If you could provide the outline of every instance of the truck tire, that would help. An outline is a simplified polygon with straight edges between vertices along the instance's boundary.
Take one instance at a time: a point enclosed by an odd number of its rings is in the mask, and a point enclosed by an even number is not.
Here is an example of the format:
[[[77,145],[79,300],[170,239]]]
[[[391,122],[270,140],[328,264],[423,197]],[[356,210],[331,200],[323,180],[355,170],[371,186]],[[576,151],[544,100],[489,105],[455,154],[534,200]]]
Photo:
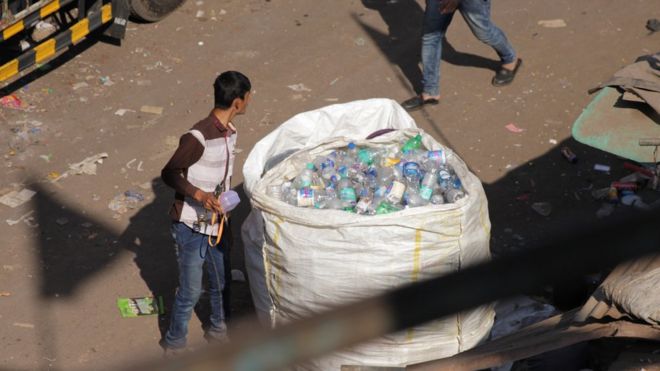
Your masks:
[[[155,22],[160,20],[183,4],[187,0],[129,0],[131,15],[143,21],[150,22]]]

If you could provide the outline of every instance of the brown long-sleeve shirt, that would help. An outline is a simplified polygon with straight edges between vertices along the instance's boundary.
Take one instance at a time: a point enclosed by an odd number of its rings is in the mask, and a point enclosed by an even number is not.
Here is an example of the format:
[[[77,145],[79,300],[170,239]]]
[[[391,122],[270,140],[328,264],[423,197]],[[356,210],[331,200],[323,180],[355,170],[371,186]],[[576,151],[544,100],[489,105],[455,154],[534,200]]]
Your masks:
[[[173,220],[180,220],[184,203],[185,196],[191,198],[199,188],[189,182],[187,178],[188,168],[198,162],[204,153],[205,147],[192,133],[188,132],[180,138],[179,146],[161,172],[161,177],[165,184],[171,187],[175,190],[175,200],[169,214]],[[235,134],[235,128],[229,123],[226,128],[217,118],[212,112],[209,116],[195,124],[191,129],[200,131],[206,140],[211,140],[221,138],[226,136],[229,137]],[[218,175],[222,177],[223,173]]]

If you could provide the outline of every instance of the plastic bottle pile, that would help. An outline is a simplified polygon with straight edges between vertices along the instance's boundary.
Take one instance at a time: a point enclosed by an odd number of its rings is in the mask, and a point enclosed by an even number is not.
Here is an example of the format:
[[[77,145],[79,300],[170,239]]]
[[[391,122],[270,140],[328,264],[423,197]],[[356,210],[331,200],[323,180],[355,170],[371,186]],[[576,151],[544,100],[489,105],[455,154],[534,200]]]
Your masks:
[[[286,181],[281,184],[271,185],[268,189],[269,195],[295,206],[343,210],[365,215],[385,214],[411,207],[417,207],[433,204],[453,203],[465,196],[461,181],[446,160],[446,153],[440,150],[428,151],[421,148],[421,134],[397,145],[379,148],[365,147],[359,148],[353,143],[349,143],[348,147],[336,150],[325,156],[317,157],[302,170],[293,181]]]

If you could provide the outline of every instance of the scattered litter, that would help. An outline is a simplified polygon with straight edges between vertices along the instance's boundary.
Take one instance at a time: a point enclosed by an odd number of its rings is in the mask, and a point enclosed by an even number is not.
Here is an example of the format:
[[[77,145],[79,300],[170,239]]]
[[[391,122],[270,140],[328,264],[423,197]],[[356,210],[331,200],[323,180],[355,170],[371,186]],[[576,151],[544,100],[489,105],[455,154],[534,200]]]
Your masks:
[[[43,131],[43,123],[36,120],[23,120],[21,121],[17,121],[15,126],[10,129],[14,136],[9,139],[9,148],[16,152],[24,152],[30,145],[40,144]]]
[[[53,181],[61,177],[61,174],[59,172],[53,171],[54,172],[50,172],[47,176],[47,179],[51,181]]]
[[[134,191],[129,190],[116,196],[112,199],[108,205],[109,209],[117,213],[113,216],[116,220],[123,214],[127,212],[130,209],[135,209],[140,202],[144,201],[144,197],[141,193]]]
[[[234,270],[231,270],[232,281],[241,282],[245,282],[245,276],[242,271],[237,269],[232,269]]]
[[[105,86],[111,86],[115,84],[110,78],[109,76],[102,76],[104,77],[100,77],[100,82]]]
[[[68,173],[78,175],[84,174],[89,175],[96,175],[97,164],[102,164],[104,159],[108,157],[108,153],[100,153],[93,156],[88,157],[82,161],[78,163],[69,165],[70,170],[66,172]]]
[[[90,228],[94,225],[90,222],[85,222],[80,225],[84,228]]]
[[[146,105],[141,107],[140,111],[144,113],[154,114],[157,115],[161,115],[163,112],[163,107],[157,106],[150,106]]]
[[[1,292],[0,293],[0,297],[7,297],[11,296],[11,293],[9,292],[3,291]]]
[[[329,83],[330,86],[334,85],[340,78],[338,77],[336,78]]]
[[[63,226],[69,223],[69,222],[68,218],[64,217],[61,217],[56,219],[56,223],[61,226]]]
[[[114,114],[118,116],[123,116],[128,112],[136,112],[133,110],[129,109],[125,109],[121,108],[123,109],[118,109]]]
[[[596,200],[601,200],[606,199],[610,191],[610,187],[606,187],[604,188],[596,189],[591,192],[592,197]]]
[[[605,172],[609,173],[610,171],[610,166],[601,164],[595,164],[594,166],[594,170],[602,172]]]
[[[202,18],[204,18],[205,12],[202,10],[198,10],[195,17],[199,19]]]
[[[17,327],[33,329],[35,327],[34,324],[28,323],[22,323],[16,322],[12,324],[14,325],[13,326]]]
[[[305,84],[300,83],[299,84],[289,85],[288,88],[296,92],[310,92],[313,91],[304,85]]]
[[[47,154],[49,155],[40,155],[40,159],[41,158],[47,162],[48,164],[51,160],[53,155],[51,154]]]
[[[610,203],[604,203],[598,211],[597,209],[596,216],[599,218],[603,218],[611,215],[615,208],[615,205]]]
[[[340,100],[337,98],[326,98],[325,101],[330,102],[336,102]]]
[[[146,182],[139,185],[139,186],[141,189],[148,190],[152,189],[152,183],[150,182]]]
[[[628,206],[632,206],[636,208],[644,210],[648,210],[649,206],[645,203],[644,202],[641,197],[635,194],[628,194],[621,197],[621,203],[624,205]]]
[[[6,221],[8,225],[12,226],[17,224],[31,217],[31,216],[34,212],[34,210],[31,211],[25,214],[18,218],[19,219],[13,220],[7,219]]]
[[[359,38],[354,39],[354,42],[356,46],[364,46],[366,43],[365,39],[361,37],[357,37]]]
[[[30,199],[37,193],[33,191],[28,189],[23,189],[20,191],[13,191],[0,197],[0,203],[1,203],[12,208],[15,208],[22,205],[30,200]]]
[[[78,83],[77,83],[72,86],[73,90],[78,90],[82,88],[85,88],[89,86],[86,82],[80,82]]]
[[[219,12],[220,15],[224,15],[228,13],[227,12],[225,9],[221,9]]]
[[[540,215],[546,217],[550,215],[552,211],[552,205],[548,202],[535,202],[537,203],[533,203],[531,207],[535,211]]]
[[[515,133],[520,133],[524,131],[524,129],[517,127],[514,123],[510,123],[505,126],[505,128],[509,131]]]
[[[562,19],[553,19],[551,20],[540,20],[538,21],[538,25],[548,28],[562,28],[567,26],[566,22]]]
[[[557,145],[558,141],[555,139],[549,139],[549,141],[548,142],[553,145]]]
[[[563,148],[562,146],[561,152],[562,156],[569,162],[572,163],[576,163],[578,159],[574,152],[569,148],[570,147],[565,146]]]
[[[126,318],[131,318],[148,315],[164,314],[164,309],[163,300],[161,296],[156,299],[153,297],[127,298],[117,298],[117,305],[120,311],[121,317]]]
[[[204,44],[204,42],[203,41],[199,41],[198,44],[198,46],[203,46]]]
[[[0,98],[0,105],[6,108],[21,110],[23,110],[27,108],[25,103],[16,95],[14,94],[9,94],[11,95],[4,96]]]

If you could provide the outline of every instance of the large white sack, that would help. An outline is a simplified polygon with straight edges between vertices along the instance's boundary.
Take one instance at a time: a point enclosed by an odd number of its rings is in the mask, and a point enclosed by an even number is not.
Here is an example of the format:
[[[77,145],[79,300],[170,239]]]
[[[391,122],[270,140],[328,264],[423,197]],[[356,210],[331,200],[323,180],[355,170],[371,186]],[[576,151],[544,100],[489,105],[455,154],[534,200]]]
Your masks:
[[[485,195],[480,182],[459,158],[428,135],[414,128],[414,122],[395,102],[387,100],[370,100],[329,107],[298,115],[281,126],[287,130],[302,131],[312,136],[305,146],[262,176],[269,155],[276,156],[290,149],[275,138],[288,139],[281,131],[267,141],[259,143],[251,154],[244,168],[246,186],[256,212],[243,227],[245,249],[261,250],[263,268],[256,261],[248,262],[248,270],[256,306],[269,306],[270,318],[275,325],[310,316],[341,304],[356,301],[408,283],[456,271],[489,258],[488,246],[490,226]],[[468,195],[456,203],[407,209],[393,214],[366,216],[334,210],[319,210],[294,207],[266,195],[267,186],[286,177],[292,177],[312,158],[353,141],[360,145],[378,146],[397,143],[404,137],[411,137],[421,132],[425,148],[447,150],[449,162],[461,179]],[[398,366],[449,356],[470,348],[486,337],[492,325],[494,314],[491,306],[486,306],[395,334],[391,334],[351,349],[306,364],[309,369],[338,370],[342,364]],[[408,129],[384,135],[368,142],[361,140],[370,133],[387,127]],[[247,259],[258,257],[254,252],[246,253]],[[318,125],[322,121],[322,129],[308,129]]]
[[[330,137],[344,136],[349,138],[362,139],[380,129],[398,129],[417,128],[414,120],[394,101],[387,99],[372,99],[333,105],[316,110],[299,114],[288,120],[256,144],[250,153],[243,167],[245,192],[250,198],[251,191],[256,182],[261,178],[264,171],[269,169],[294,152],[311,144],[317,143]],[[264,325],[271,325],[271,304],[266,285],[262,253],[263,237],[263,219],[259,210],[253,209],[242,226],[241,234],[244,245],[246,264],[252,297],[259,318]]]

